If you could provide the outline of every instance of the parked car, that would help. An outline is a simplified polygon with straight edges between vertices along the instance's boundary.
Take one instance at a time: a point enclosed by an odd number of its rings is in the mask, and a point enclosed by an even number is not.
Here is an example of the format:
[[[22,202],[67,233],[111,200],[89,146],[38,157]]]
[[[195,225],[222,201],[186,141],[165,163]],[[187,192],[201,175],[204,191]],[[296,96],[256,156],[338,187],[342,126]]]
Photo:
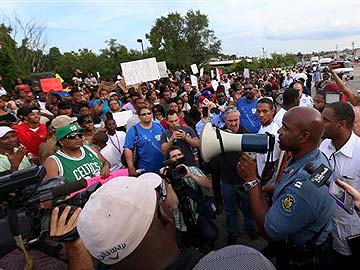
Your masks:
[[[342,67],[340,67],[333,70],[338,74],[345,75],[347,79],[353,80],[354,76],[354,71],[353,66],[352,66],[350,61],[337,61]]]

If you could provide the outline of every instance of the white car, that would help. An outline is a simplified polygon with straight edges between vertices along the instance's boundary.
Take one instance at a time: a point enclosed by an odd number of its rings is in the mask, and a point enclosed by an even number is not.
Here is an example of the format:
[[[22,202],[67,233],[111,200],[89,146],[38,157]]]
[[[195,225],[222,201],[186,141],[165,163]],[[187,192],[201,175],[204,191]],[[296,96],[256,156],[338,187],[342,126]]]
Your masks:
[[[342,68],[337,68],[333,70],[338,74],[342,74],[345,75],[347,79],[349,79],[353,80],[354,76],[354,72],[353,67],[349,61],[338,61],[339,63],[342,62],[344,63],[344,67]]]

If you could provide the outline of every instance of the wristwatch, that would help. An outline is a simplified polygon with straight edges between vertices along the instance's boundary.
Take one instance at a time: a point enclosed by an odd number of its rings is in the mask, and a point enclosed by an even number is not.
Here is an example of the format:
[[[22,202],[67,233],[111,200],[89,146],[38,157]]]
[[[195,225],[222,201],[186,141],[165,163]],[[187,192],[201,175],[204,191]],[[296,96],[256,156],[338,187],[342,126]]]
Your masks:
[[[249,182],[245,182],[243,185],[243,186],[245,190],[245,191],[249,191],[253,188],[259,184],[260,184],[260,181],[257,179],[254,180]]]

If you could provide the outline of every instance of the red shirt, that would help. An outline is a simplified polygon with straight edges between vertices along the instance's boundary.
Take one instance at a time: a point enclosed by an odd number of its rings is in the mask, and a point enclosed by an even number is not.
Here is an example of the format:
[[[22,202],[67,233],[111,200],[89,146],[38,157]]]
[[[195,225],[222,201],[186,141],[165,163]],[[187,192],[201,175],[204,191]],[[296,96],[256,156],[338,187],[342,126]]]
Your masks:
[[[24,145],[26,147],[27,151],[37,157],[39,156],[39,147],[41,143],[46,141],[48,136],[46,127],[44,124],[40,124],[39,128],[34,132],[35,131],[30,130],[28,123],[24,123],[22,124],[13,126],[12,128],[17,131],[16,134],[20,143]]]

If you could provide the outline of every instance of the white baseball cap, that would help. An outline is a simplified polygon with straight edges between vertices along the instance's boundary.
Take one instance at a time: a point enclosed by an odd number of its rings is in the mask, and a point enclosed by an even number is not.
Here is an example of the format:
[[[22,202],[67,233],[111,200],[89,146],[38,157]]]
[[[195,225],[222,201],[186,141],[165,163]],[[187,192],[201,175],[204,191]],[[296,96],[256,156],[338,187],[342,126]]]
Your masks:
[[[9,132],[14,132],[15,130],[7,126],[0,126],[0,138],[1,138],[7,134]]]
[[[155,188],[160,185],[162,180],[160,176],[154,173],[147,173],[137,177],[118,177],[114,178],[102,186],[95,192],[91,196],[81,212],[77,222],[77,229],[81,239],[87,249],[93,257],[106,264],[114,264],[119,262],[129,255],[137,248],[144,238],[152,223],[157,203],[157,195]]]

